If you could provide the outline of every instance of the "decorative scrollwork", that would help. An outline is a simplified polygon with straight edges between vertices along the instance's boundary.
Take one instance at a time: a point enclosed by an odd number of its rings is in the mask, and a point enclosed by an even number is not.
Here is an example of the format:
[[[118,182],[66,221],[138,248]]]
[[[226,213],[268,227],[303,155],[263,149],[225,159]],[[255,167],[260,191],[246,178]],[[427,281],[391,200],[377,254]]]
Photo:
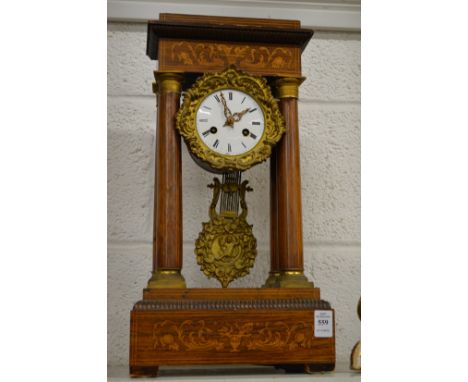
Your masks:
[[[275,47],[251,45],[243,45],[216,43],[205,43],[201,42],[197,43],[185,41],[175,43],[171,44],[166,60],[170,59],[171,64],[199,65],[220,65],[227,66],[231,64],[239,66],[243,63],[246,65],[255,65],[261,68],[292,69],[296,62],[295,57],[291,50],[283,47]]]
[[[309,349],[312,345],[312,338],[309,334],[313,332],[310,324],[300,322],[290,325],[282,321],[268,321],[263,322],[241,321],[230,322],[218,321],[207,321],[202,320],[186,320],[179,322],[168,320],[155,323],[153,327],[153,348],[162,351],[198,351],[213,350],[230,352],[267,350],[295,350],[300,348]]]
[[[272,148],[280,139],[285,131],[284,119],[265,79],[261,77],[253,76],[230,67],[222,72],[205,74],[196,81],[192,88],[184,94],[184,101],[176,117],[176,127],[184,138],[189,150],[193,155],[213,168],[227,172],[238,170],[246,170],[254,165],[264,161],[271,155]],[[224,155],[216,152],[204,144],[196,129],[196,114],[200,104],[210,93],[226,88],[230,88],[242,91],[253,97],[261,107],[264,115],[265,125],[265,131],[259,142],[252,150],[240,155]]]

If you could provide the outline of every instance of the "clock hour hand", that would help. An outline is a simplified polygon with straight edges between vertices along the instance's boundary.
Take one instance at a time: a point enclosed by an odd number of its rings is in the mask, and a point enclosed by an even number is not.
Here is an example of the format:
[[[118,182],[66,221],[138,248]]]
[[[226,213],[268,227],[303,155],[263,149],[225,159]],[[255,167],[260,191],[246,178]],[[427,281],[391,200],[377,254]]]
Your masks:
[[[235,122],[239,122],[244,114],[246,114],[250,109],[251,108],[247,108],[241,112],[237,112],[233,114],[233,118]]]

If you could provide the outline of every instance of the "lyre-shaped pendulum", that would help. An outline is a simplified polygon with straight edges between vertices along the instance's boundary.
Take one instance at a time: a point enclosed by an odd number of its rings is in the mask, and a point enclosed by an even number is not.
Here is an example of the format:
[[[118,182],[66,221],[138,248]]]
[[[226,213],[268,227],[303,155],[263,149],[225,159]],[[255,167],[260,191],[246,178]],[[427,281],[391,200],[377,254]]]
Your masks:
[[[203,223],[203,229],[196,242],[195,251],[197,262],[206,276],[216,278],[224,288],[235,279],[247,275],[254,263],[256,255],[256,240],[252,232],[252,226],[247,223],[246,219],[248,211],[245,199],[245,193],[252,190],[248,185],[248,181],[241,182],[241,172],[223,173],[222,182],[217,178],[213,178],[213,183],[207,186],[213,189],[213,198],[209,210],[210,221]],[[216,210],[219,201],[219,212]]]

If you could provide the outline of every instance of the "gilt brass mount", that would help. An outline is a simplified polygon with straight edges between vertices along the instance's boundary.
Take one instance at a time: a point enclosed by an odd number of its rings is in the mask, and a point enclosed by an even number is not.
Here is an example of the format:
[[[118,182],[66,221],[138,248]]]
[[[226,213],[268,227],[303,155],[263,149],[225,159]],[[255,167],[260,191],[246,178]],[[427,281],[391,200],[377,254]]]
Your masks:
[[[224,174],[222,184],[217,177],[208,187],[213,189],[213,198],[209,210],[210,221],[203,223],[203,229],[195,243],[195,253],[197,257],[197,261],[205,275],[209,278],[215,277],[225,289],[234,279],[247,275],[253,266],[257,254],[256,245],[256,240],[252,232],[252,226],[247,223],[246,219],[248,210],[245,200],[245,193],[253,190],[248,185],[248,181],[240,182],[240,172],[231,174]],[[221,195],[220,213],[215,210]],[[238,212],[239,204],[242,210],[240,214]]]
[[[276,100],[273,96],[265,78],[253,76],[231,67],[222,72],[206,73],[198,79],[192,87],[184,93],[184,101],[176,117],[176,126],[186,143],[191,154],[214,169],[228,172],[245,170],[268,159],[271,155],[273,146],[278,143],[285,131],[284,119],[280,111]],[[204,144],[196,129],[196,113],[203,100],[212,93],[227,88],[236,89],[250,95],[260,106],[263,112],[265,123],[264,133],[257,145],[245,154],[237,155],[224,155],[216,152]]]
[[[299,94],[299,87],[301,83],[305,80],[305,77],[301,77],[297,78],[293,77],[287,77],[278,79],[274,83],[275,91],[275,95],[279,98],[298,98]]]
[[[154,76],[156,81],[152,84],[153,92],[154,94],[163,93],[179,93],[181,92],[183,77],[182,73],[170,72],[162,72],[154,71]]]
[[[152,276],[148,282],[147,288],[151,289],[182,288],[186,288],[185,278],[181,275],[180,270],[172,270],[164,269],[162,270],[157,270],[152,272]]]

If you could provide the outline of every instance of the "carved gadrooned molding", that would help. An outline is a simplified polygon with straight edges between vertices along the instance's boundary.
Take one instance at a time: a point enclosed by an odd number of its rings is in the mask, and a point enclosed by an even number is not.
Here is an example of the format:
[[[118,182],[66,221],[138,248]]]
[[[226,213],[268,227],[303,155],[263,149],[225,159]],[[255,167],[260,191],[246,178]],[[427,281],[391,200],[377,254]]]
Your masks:
[[[133,310],[142,311],[149,310],[153,311],[168,310],[219,310],[268,309],[301,310],[304,309],[331,309],[329,302],[323,300],[303,299],[273,299],[241,300],[196,300],[156,299],[154,300],[143,300],[136,303]]]

